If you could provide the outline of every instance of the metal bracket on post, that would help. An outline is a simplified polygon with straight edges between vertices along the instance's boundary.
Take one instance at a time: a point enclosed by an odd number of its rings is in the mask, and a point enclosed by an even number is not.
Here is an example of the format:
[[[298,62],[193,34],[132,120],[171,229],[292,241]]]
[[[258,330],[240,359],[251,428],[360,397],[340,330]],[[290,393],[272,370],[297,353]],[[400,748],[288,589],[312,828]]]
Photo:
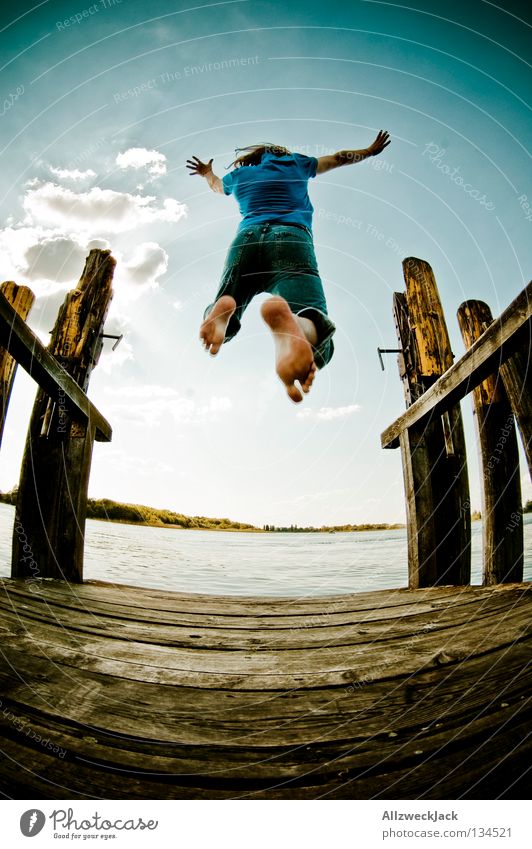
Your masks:
[[[123,338],[123,334],[118,335],[101,333],[99,338],[108,338],[115,339],[116,341],[112,347],[112,351],[115,351],[118,346],[120,342]]]
[[[377,350],[382,371],[385,371],[384,361],[382,357],[382,353],[403,353],[403,349],[386,349],[378,347]]]

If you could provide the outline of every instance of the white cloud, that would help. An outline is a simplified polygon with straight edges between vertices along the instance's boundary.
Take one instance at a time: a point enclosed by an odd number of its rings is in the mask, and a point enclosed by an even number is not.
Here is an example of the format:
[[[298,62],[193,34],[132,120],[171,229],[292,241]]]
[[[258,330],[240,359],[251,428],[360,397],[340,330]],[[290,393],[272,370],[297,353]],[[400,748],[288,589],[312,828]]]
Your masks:
[[[148,173],[152,178],[162,176],[166,174],[166,156],[158,151],[141,148],[131,148],[117,155],[116,159],[116,163],[120,168],[125,169],[132,168],[137,170],[141,168],[146,168]]]
[[[51,166],[48,166],[50,172],[59,179],[68,179],[77,182],[96,177],[96,172],[90,169],[83,171],[76,169],[71,169]]]
[[[86,256],[92,248],[109,248],[108,241],[100,239],[90,239],[85,235],[69,235],[60,231],[38,227],[7,227],[0,230],[0,258],[4,277],[11,277],[30,284],[37,297],[47,296],[70,287],[79,279],[84,266]]]
[[[35,243],[27,248],[25,255],[26,267],[25,276],[30,280],[35,281],[43,279],[60,283],[73,283],[78,280],[83,269],[86,257],[91,249],[96,247],[105,248],[109,245],[100,241],[89,242],[59,233],[40,234]]]
[[[186,216],[187,206],[172,198],[165,198],[162,207],[155,207],[156,198],[152,196],[143,196],[94,187],[88,191],[77,193],[69,189],[50,182],[36,185],[33,180],[23,200],[23,206],[27,214],[26,225],[32,225],[36,222],[50,226],[67,230],[77,229],[84,233],[122,233],[143,225],[159,222],[167,222],[176,223]]]
[[[123,473],[132,472],[136,475],[141,475],[151,478],[156,474],[165,474],[174,473],[174,468],[166,462],[154,456],[131,456],[121,449],[112,449],[109,445],[110,450],[105,453],[105,462],[108,467],[112,468],[115,473],[118,472]]]
[[[132,256],[127,262],[123,263],[121,272],[126,280],[136,286],[137,291],[142,291],[146,288],[156,288],[160,277],[166,273],[168,266],[168,254],[160,245],[154,242],[145,242],[136,247]]]
[[[315,418],[321,420],[331,420],[348,416],[360,410],[360,405],[352,404],[352,405],[336,407],[323,407],[315,411],[309,408],[302,410],[297,413],[297,418]]]
[[[0,263],[4,277],[30,286],[38,299],[32,312],[32,323],[37,326],[41,324],[47,328],[53,320],[66,291],[73,288],[80,277],[90,250],[94,248],[109,249],[112,245],[105,239],[91,238],[86,234],[69,234],[59,230],[36,226],[32,227],[7,227],[0,230]],[[160,278],[166,273],[168,266],[168,254],[157,242],[143,242],[135,247],[132,254],[128,255],[119,250],[113,250],[113,255],[117,261],[113,284],[115,295],[110,311],[121,321],[120,314],[129,302],[136,300],[142,295],[158,286]],[[120,355],[115,354],[114,362],[123,362],[132,356],[126,356],[127,345],[122,343]]]
[[[154,385],[138,385],[114,388],[106,390],[112,397],[109,416],[118,417],[129,422],[150,426],[156,425],[170,416],[177,424],[194,424],[217,421],[220,415],[229,411],[232,407],[231,399],[225,397],[211,396],[206,402],[198,403],[193,399],[182,395],[176,390],[170,387]]]

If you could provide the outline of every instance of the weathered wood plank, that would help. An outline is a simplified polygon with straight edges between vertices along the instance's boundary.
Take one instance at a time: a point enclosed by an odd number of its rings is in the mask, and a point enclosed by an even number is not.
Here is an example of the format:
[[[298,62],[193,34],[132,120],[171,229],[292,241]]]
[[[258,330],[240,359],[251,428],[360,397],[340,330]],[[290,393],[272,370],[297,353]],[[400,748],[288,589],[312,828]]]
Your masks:
[[[208,744],[243,749],[323,742],[341,742],[348,738],[361,752],[367,749],[373,738],[439,722],[447,728],[458,727],[484,706],[493,711],[501,702],[515,701],[529,694],[532,681],[530,665],[530,640],[492,648],[457,662],[418,669],[386,679],[384,675],[357,685],[302,687],[273,691],[265,688],[263,694],[247,690],[230,691],[221,686],[208,688],[131,679],[120,675],[70,667],[54,655],[44,667],[42,657],[29,655],[25,649],[6,649],[6,660],[14,666],[10,671],[5,664],[0,671],[4,702],[43,714],[55,722],[80,725],[91,737],[93,728],[104,734],[126,734],[129,738],[177,746]]]
[[[20,592],[18,586],[6,588],[5,584],[0,586],[0,607],[7,610],[35,612],[54,620],[67,612],[70,617],[80,615],[93,618],[96,623],[107,622],[110,628],[121,627],[121,623],[132,624],[153,633],[150,625],[156,625],[164,633],[171,628],[179,629],[179,633],[196,635],[227,634],[231,632],[242,639],[269,634],[274,640],[299,631],[312,631],[323,634],[327,629],[342,626],[361,627],[370,635],[373,627],[395,627],[395,623],[406,623],[419,617],[457,617],[475,604],[475,610],[503,606],[509,603],[504,595],[492,594],[482,599],[480,605],[476,593],[461,593],[455,597],[444,597],[411,604],[337,612],[333,609],[329,612],[317,612],[309,615],[261,616],[240,616],[214,615],[201,612],[181,612],[178,605],[175,612],[128,607],[124,601],[120,604],[96,600],[68,599],[47,590],[45,595],[41,593]]]
[[[111,442],[112,427],[87,397],[80,387],[60,365],[56,359],[44,346],[23,320],[0,293],[0,340],[11,355],[50,397],[58,397],[62,392],[83,421],[92,422],[96,429],[96,441]]]
[[[450,409],[519,349],[528,350],[532,333],[532,281],[502,314],[482,335],[473,346],[438,379],[413,405],[381,434],[381,444],[383,448],[396,448],[399,444],[399,435],[405,429],[418,422],[431,420]]]
[[[8,407],[17,365],[14,359],[4,347],[0,346],[0,445],[1,445]],[[27,286],[19,286],[10,280],[0,285],[0,293],[12,307],[22,320],[26,319],[33,304],[35,296]]]
[[[288,648],[295,649],[363,644],[409,636],[424,630],[439,631],[470,621],[473,609],[476,618],[503,615],[508,607],[515,604],[515,596],[492,596],[471,607],[472,599],[460,605],[444,606],[439,609],[421,605],[402,616],[387,616],[384,610],[379,617],[373,610],[370,616],[349,616],[332,622],[327,618],[318,623],[315,618],[302,622],[292,619],[282,628],[268,629],[258,620],[255,625],[246,627],[205,626],[201,615],[189,624],[163,623],[119,618],[93,609],[76,609],[55,605],[44,605],[38,601],[0,598],[0,630],[11,621],[11,629],[19,633],[21,623],[25,622],[28,629],[38,628],[40,623],[57,626],[73,633],[108,636],[118,639],[152,644],[203,649],[243,649],[257,651]]]
[[[159,644],[131,640],[137,608],[127,617],[113,587],[98,587],[104,599],[110,593],[108,612],[96,611],[97,598],[71,596],[71,622],[61,582],[3,582],[0,609],[0,684],[3,711],[0,715],[0,789],[17,798],[371,798],[454,798],[472,793],[479,780],[515,749],[505,769],[496,773],[498,792],[512,784],[523,759],[529,758],[528,728],[531,716],[527,700],[532,684],[530,612],[532,608],[532,586],[463,587],[449,594],[443,589],[411,591],[415,604],[394,605],[396,593],[365,593],[356,616],[375,616],[378,599],[389,598],[392,620],[362,622],[355,645],[332,645],[329,637],[342,644],[340,624],[316,626],[311,615],[279,615],[277,600],[248,606],[255,616],[232,617],[226,628],[205,628],[224,648],[186,647],[163,644],[164,632],[183,627],[172,622],[150,629],[148,623],[138,625]],[[278,623],[306,621],[310,635],[321,631],[328,638],[324,645],[294,648],[305,640],[305,629],[268,628],[265,614],[270,603]],[[181,594],[174,604],[187,610],[199,634],[204,612]],[[249,650],[246,641],[253,632],[251,621],[256,622],[265,650]],[[127,635],[115,629],[118,610],[130,630]],[[170,604],[169,594],[154,592],[152,603]],[[62,747],[63,756],[52,754],[40,740]],[[288,641],[284,650],[275,642],[280,629]],[[125,595],[139,600],[145,591],[139,588]],[[349,641],[353,628],[348,622],[343,626]],[[215,610],[220,610],[225,598],[217,597]],[[33,598],[32,585],[44,589]],[[79,629],[103,629],[100,635]]]
[[[129,607],[141,607],[147,610],[164,610],[238,616],[292,616],[374,609],[379,609],[396,605],[406,606],[424,601],[431,602],[446,599],[451,603],[458,596],[455,587],[424,587],[413,593],[405,587],[329,596],[316,596],[289,598],[274,596],[255,596],[203,595],[199,593],[181,593],[152,588],[106,583],[102,581],[85,581],[81,584],[73,584],[63,581],[0,578],[0,586],[8,591],[22,590],[32,594],[47,593],[73,601],[78,600],[80,604],[106,600],[110,603],[125,604]],[[475,586],[461,588],[459,593],[485,593],[484,589]],[[499,588],[493,587],[491,592],[497,592]]]
[[[247,650],[206,650],[157,645],[92,635],[26,619],[23,626],[13,617],[13,637],[4,634],[4,644],[21,642],[27,649],[69,665],[78,666],[82,654],[87,669],[174,685],[243,689],[283,689],[295,687],[342,686],[362,680],[373,680],[375,676],[410,674],[424,668],[458,662],[461,658],[490,650],[494,647],[521,639],[530,609],[529,595],[508,610],[499,612],[498,616],[473,618],[473,614],[465,621],[441,632],[432,628],[422,629],[414,636],[405,636],[388,641],[342,646],[318,646],[305,651],[295,649],[251,651]],[[375,660],[378,643],[379,663]]]
[[[152,611],[158,616],[160,612],[218,617],[222,621],[237,625],[250,618],[261,622],[263,628],[269,623],[282,625],[291,617],[331,616],[335,614],[368,611],[383,611],[395,608],[405,610],[420,603],[433,605],[462,603],[463,598],[486,598],[487,589],[479,586],[463,586],[459,591],[453,587],[425,587],[413,592],[405,588],[378,590],[336,596],[300,598],[256,597],[189,594],[132,586],[87,581],[81,584],[50,580],[32,580],[0,578],[0,588],[3,592],[61,600],[73,607],[104,603],[130,609],[134,617],[142,611]],[[489,589],[490,595],[506,591],[503,587],[494,586]]]
[[[473,407],[479,448],[482,482],[483,554],[483,579],[486,584],[522,581],[523,575],[523,527],[519,459],[514,418],[500,374],[496,372],[488,377],[473,391]],[[463,302],[458,311],[458,320],[465,345],[470,348],[493,322],[491,311],[486,303],[475,300]]]
[[[0,785],[9,798],[26,799],[30,797],[42,799],[86,798],[95,799],[252,799],[379,799],[504,798],[524,799],[523,789],[515,789],[515,782],[528,768],[530,756],[530,745],[523,722],[509,732],[502,717],[499,725],[484,724],[476,737],[456,740],[456,744],[450,746],[442,742],[433,758],[413,757],[401,767],[384,772],[369,768],[361,771],[342,770],[339,761],[336,770],[320,771],[318,760],[303,780],[272,780],[268,782],[239,780],[232,772],[194,776],[181,773],[170,775],[133,771],[126,773],[105,762],[101,763],[72,754],[65,762],[11,739],[4,742],[5,758],[0,763]],[[522,753],[518,760],[515,756],[517,745]],[[508,764],[508,753],[515,754]],[[33,791],[28,795],[28,783]]]
[[[430,687],[431,704],[427,706],[429,714],[421,726],[419,712],[414,720],[412,706],[402,706],[406,713],[405,721],[401,721],[399,697],[397,701],[394,725],[381,716],[381,723],[373,733],[364,725],[365,715],[361,713],[358,730],[354,714],[348,719],[340,707],[336,715],[322,716],[322,723],[339,721],[346,734],[342,740],[324,740],[319,730],[309,728],[310,746],[300,747],[288,739],[282,744],[261,746],[258,734],[245,734],[246,746],[234,740],[229,733],[220,747],[207,747],[208,738],[198,742],[203,744],[167,741],[163,746],[155,746],[152,739],[128,735],[127,739],[118,737],[100,726],[94,729],[75,723],[67,723],[49,714],[8,703],[8,719],[0,717],[5,736],[17,739],[9,722],[28,727],[41,736],[49,739],[72,755],[127,771],[153,772],[162,775],[190,775],[199,783],[208,775],[224,774],[240,780],[304,777],[311,771],[330,772],[336,763],[348,770],[389,772],[409,760],[422,747],[423,760],[438,754],[440,747],[472,736],[478,738],[479,732],[489,729],[492,733],[510,718],[516,723],[524,722],[530,717],[531,709],[516,691],[504,697],[510,699],[506,709],[498,702],[490,704],[488,692],[484,686],[482,696],[466,702],[458,690],[465,685],[463,676],[457,676],[451,685],[458,702],[457,711],[448,718],[449,702],[437,711],[437,691],[442,681],[433,681]],[[382,708],[388,714],[388,704]]]
[[[94,421],[80,423],[70,409],[64,392],[52,398],[39,389],[34,405],[24,452],[16,509],[13,543],[12,577],[57,577],[81,583],[83,577],[84,535],[89,477],[95,431]],[[116,263],[109,251],[91,250],[76,288],[69,292],[58,314],[50,342],[50,352],[83,390],[87,389],[91,373],[98,361],[102,346],[101,334],[112,294],[112,279]]]

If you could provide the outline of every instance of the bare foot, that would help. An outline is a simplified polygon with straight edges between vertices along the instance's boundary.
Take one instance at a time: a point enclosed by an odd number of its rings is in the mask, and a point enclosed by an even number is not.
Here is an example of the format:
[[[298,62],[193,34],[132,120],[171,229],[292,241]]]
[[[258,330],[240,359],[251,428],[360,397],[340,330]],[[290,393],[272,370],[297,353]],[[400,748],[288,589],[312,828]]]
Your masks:
[[[292,313],[288,304],[282,297],[274,296],[262,304],[261,313],[263,318],[270,328],[274,337],[276,356],[276,372],[285,385],[290,398],[297,403],[303,400],[302,393],[309,393],[317,368],[314,362],[311,344],[308,340],[297,317]],[[295,380],[299,381],[301,391],[295,384]]]
[[[200,327],[200,338],[206,351],[209,351],[212,356],[217,354],[224,340],[227,327],[230,319],[236,308],[236,301],[232,296],[224,295],[215,303],[211,311]]]

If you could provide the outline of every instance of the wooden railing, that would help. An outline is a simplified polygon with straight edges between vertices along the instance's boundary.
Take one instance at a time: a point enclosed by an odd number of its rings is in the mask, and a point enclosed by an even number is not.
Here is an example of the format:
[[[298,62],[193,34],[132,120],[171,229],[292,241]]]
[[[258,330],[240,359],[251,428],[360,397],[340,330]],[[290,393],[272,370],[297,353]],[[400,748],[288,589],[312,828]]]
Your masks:
[[[17,363],[23,367],[39,386],[27,435],[17,499],[13,540],[12,577],[61,578],[77,582],[83,581],[83,553],[88,484],[94,440],[110,442],[112,433],[110,425],[86,395],[91,373],[98,361],[102,347],[102,329],[112,295],[111,286],[115,263],[109,251],[93,250],[89,255],[79,283],[67,296],[59,311],[48,348],[43,345],[24,320],[34,298],[28,288],[5,282],[0,288],[0,387],[0,406],[3,425]]]
[[[407,293],[394,294],[394,313],[400,349],[399,368],[404,385],[407,410],[381,434],[382,448],[401,448],[407,512],[409,583],[410,588],[447,584],[462,585],[470,582],[470,505],[465,446],[459,401],[472,391],[482,467],[482,511],[484,555],[483,582],[488,584],[523,580],[523,537],[521,492],[515,422],[519,428],[532,478],[532,282],[528,285],[495,322],[486,304],[478,301],[465,301],[457,313],[467,351],[455,364],[434,275],[428,263],[412,257],[402,261]]]

